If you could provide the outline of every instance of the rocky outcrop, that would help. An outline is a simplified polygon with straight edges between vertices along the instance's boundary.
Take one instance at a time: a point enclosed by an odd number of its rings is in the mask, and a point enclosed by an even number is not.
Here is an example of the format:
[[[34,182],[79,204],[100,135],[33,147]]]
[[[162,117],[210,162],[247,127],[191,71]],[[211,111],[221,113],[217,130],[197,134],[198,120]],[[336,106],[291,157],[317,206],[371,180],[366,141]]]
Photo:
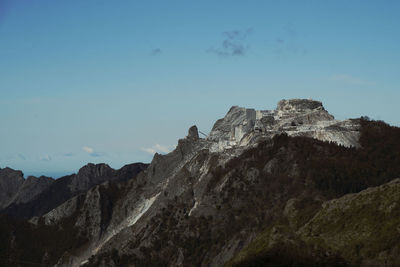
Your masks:
[[[7,206],[12,200],[24,182],[23,173],[20,171],[16,171],[10,168],[3,168],[5,169],[0,169],[0,209],[3,207]]]
[[[38,178],[33,176],[29,176],[24,182],[21,186],[16,194],[13,199],[12,202],[14,204],[26,203],[32,200],[38,195],[44,191],[47,188],[55,181],[53,178],[42,176]]]
[[[281,100],[275,110],[258,110],[243,108],[236,106],[232,107],[224,118],[217,121],[214,125],[207,139],[213,143],[211,146],[212,151],[222,151],[237,146],[247,146],[260,141],[266,138],[270,138],[277,134],[285,133],[291,136],[304,136],[318,139],[324,141],[330,141],[348,147],[358,147],[359,130],[358,132],[359,124],[357,120],[352,120],[338,121],[325,110],[321,102],[312,100],[300,99],[293,99],[289,100]]]
[[[90,163],[80,169],[77,174],[70,178],[70,182],[68,186],[71,191],[74,192],[87,190],[95,185],[99,184],[108,180],[116,179],[116,171],[106,164],[94,164]]]
[[[277,111],[280,112],[285,113],[304,112],[316,110],[324,110],[324,108],[322,104],[322,102],[309,99],[292,99],[288,100],[282,99],[284,100],[279,101],[277,107]]]
[[[12,204],[17,204],[29,202],[46,189],[52,182],[53,184],[54,179],[47,177],[42,176],[38,178],[30,176],[25,180],[21,171],[17,171],[10,168],[5,168],[0,170],[0,210]]]
[[[199,136],[197,126],[193,125],[195,126],[190,127],[188,132],[188,136],[186,136],[190,139],[197,140],[199,139]]]

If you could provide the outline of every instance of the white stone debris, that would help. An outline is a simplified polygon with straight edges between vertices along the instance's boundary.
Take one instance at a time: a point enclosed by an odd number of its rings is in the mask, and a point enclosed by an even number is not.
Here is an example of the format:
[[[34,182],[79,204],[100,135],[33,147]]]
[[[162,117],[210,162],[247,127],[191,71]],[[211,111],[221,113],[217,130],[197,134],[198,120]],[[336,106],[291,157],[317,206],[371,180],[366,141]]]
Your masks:
[[[161,192],[160,192],[149,199],[145,199],[137,205],[135,209],[133,211],[121,224],[116,227],[106,235],[97,247],[93,250],[92,255],[94,255],[112,238],[126,228],[134,225],[145,213],[151,206],[158,197],[159,196]]]
[[[198,200],[197,202],[196,200],[194,205],[189,212],[188,216],[191,216],[191,214],[197,207],[199,203],[198,204]]]

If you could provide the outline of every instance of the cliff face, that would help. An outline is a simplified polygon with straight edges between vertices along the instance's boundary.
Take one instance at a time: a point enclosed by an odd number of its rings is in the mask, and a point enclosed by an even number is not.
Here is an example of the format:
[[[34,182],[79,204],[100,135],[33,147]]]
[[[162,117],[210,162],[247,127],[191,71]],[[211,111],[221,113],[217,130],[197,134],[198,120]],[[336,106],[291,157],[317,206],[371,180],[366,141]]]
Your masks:
[[[23,173],[20,171],[16,171],[9,168],[3,168],[5,169],[0,169],[0,208],[1,208],[8,205],[12,200],[15,195],[24,182]]]
[[[325,110],[321,102],[312,100],[296,99],[290,100],[281,100],[275,110],[258,110],[243,108],[236,106],[232,107],[224,118],[217,121],[207,139],[214,142],[211,147],[211,151],[222,151],[225,149],[237,146],[247,146],[272,137],[277,134],[285,133],[291,136],[305,136],[325,141],[331,141],[349,147],[354,146],[358,146],[359,130],[359,123],[355,120],[338,121]]]
[[[10,168],[0,169],[0,210],[12,204],[26,203],[30,201],[46,189],[54,180],[54,179],[47,177],[41,176],[43,177],[38,178],[31,176],[26,179],[24,179],[22,171],[17,171]]]
[[[60,250],[52,249],[51,240],[42,240],[42,250],[36,253],[36,261],[63,266],[85,265],[90,266],[221,266],[225,264],[239,265],[254,264],[261,260],[261,264],[284,265],[279,259],[323,266],[352,264],[359,261],[381,263],[374,255],[394,255],[396,246],[392,242],[389,248],[378,247],[371,250],[361,250],[360,258],[348,256],[345,252],[357,245],[367,246],[368,236],[347,248],[343,241],[350,236],[340,230],[339,224],[347,221],[326,221],[324,213],[339,217],[347,210],[328,209],[333,201],[353,192],[353,200],[338,200],[342,207],[358,202],[355,209],[367,209],[373,202],[367,200],[360,191],[389,182],[400,175],[400,130],[382,123],[360,120],[336,121],[317,100],[282,100],[274,111],[259,111],[233,106],[224,118],[217,121],[208,137],[200,139],[195,125],[189,129],[188,136],[180,140],[175,150],[165,155],[156,154],[150,165],[133,179],[114,178],[126,176],[130,168],[112,171],[106,165],[86,166],[63,187],[80,193],[71,195],[56,206],[30,217],[29,231],[62,234],[66,232],[71,236]],[[382,197],[380,206],[385,210],[391,210],[390,216],[397,218],[396,208],[390,208],[389,202]],[[90,183],[85,176],[100,183],[87,189]],[[348,231],[356,233],[363,224],[356,225]],[[377,221],[370,221],[376,227],[382,225]],[[341,234],[344,238],[329,242]]]
[[[26,203],[32,200],[37,196],[40,194],[54,182],[54,179],[49,177],[42,176],[38,178],[37,177],[29,176],[28,178],[24,180],[18,191],[10,204],[15,204]]]

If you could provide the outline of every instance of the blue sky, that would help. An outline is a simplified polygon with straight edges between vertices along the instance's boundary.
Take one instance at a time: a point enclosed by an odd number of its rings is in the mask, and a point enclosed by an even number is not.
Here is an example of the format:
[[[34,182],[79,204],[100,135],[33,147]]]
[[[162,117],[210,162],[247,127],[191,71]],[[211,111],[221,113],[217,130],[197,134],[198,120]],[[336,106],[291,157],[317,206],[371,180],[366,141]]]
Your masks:
[[[399,126],[400,73],[400,1],[121,1],[56,1],[0,0],[0,168],[7,166],[32,174],[58,175],[75,172],[87,162],[104,162],[115,168],[137,161],[149,162],[154,151],[164,152],[173,148],[191,125],[196,124],[202,132],[208,132],[217,118],[224,116],[230,106],[237,105],[262,109],[274,109],[279,100],[285,98],[311,98],[323,101],[325,108],[338,119],[367,115]]]

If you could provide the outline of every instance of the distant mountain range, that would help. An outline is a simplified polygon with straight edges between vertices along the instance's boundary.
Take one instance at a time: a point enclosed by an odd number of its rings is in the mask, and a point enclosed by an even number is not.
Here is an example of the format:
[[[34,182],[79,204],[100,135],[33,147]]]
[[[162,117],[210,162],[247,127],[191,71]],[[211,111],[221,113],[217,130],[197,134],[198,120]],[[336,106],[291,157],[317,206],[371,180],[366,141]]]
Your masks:
[[[45,177],[29,177],[24,180],[22,172],[6,168],[0,170],[0,266],[56,265],[61,266],[400,266],[400,178],[400,150],[400,129],[379,121],[372,121],[365,117],[339,121],[326,111],[320,101],[302,99],[281,100],[275,110],[256,110],[233,106],[223,119],[218,120],[206,138],[200,138],[196,125],[190,128],[187,136],[179,141],[175,150],[165,155],[155,154],[151,164],[133,163],[116,171],[105,164],[89,164],[81,168],[78,173],[57,179]]]

